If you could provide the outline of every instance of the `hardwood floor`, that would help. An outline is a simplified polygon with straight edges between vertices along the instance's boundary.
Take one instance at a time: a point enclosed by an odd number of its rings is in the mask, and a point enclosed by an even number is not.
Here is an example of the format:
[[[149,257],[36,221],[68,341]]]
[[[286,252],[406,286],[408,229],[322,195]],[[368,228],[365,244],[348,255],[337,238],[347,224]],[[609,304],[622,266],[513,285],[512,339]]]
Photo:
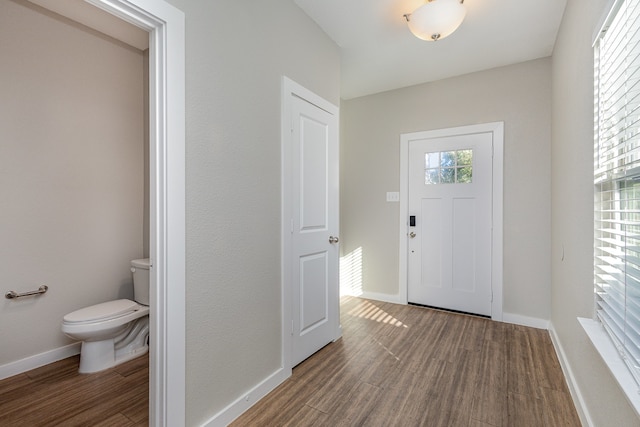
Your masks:
[[[148,354],[113,368],[94,374],[78,374],[79,355],[0,381],[0,426],[90,426],[111,427],[148,426],[148,387],[149,363]]]
[[[341,304],[343,338],[327,346],[295,368],[292,377],[235,421],[232,426],[467,426],[479,427],[498,426],[581,426],[547,331],[496,322],[485,319],[410,306],[397,305],[346,297]]]
[[[233,423],[233,427],[288,426],[403,426],[539,427],[581,426],[547,331],[490,321],[485,319],[416,307],[390,304],[347,297],[341,303],[343,338],[327,346],[295,368],[290,378]],[[71,358],[0,381],[0,426],[146,426],[148,422],[148,357],[144,356],[101,373],[86,375],[77,374],[78,357]]]

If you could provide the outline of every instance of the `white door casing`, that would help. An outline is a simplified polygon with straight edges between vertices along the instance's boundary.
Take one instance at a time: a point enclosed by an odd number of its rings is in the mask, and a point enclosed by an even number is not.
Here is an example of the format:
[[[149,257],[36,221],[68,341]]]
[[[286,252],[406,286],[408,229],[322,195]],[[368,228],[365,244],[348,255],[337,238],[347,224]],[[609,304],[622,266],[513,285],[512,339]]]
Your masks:
[[[405,134],[401,135],[400,273],[401,299],[405,302],[410,302],[491,316],[495,320],[502,320],[502,194],[503,122]],[[436,184],[425,185],[425,153],[438,157],[438,153],[473,149],[473,168],[472,183]],[[415,227],[410,226],[408,218],[415,214]]]
[[[337,239],[339,230],[338,135],[338,108],[288,79],[283,77],[283,231],[283,367],[290,369],[324,346],[340,336],[339,317],[339,289],[338,278],[339,248]]]
[[[186,329],[185,322],[185,244],[185,55],[185,18],[183,12],[161,0],[85,0],[90,3],[124,20],[149,32],[149,47],[150,205],[150,257],[153,263],[150,273],[151,290],[150,321],[150,414],[149,425],[154,427],[173,426],[184,426],[186,421],[185,382],[186,363],[185,358]]]

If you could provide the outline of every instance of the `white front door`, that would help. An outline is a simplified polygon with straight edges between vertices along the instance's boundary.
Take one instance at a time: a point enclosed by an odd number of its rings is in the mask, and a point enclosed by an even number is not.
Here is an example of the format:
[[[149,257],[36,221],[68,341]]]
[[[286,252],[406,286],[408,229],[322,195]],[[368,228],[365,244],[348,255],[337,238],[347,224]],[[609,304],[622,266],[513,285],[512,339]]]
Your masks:
[[[291,281],[292,347],[291,366],[295,366],[321,348],[339,337],[339,294],[338,273],[339,257],[338,234],[338,165],[338,120],[337,111],[328,111],[295,94],[290,94],[291,116],[291,180],[290,184],[292,205],[291,218]]]
[[[411,140],[408,149],[408,274],[408,302],[434,307],[490,316],[492,307],[491,267],[492,263],[492,151],[493,133],[484,132]]]

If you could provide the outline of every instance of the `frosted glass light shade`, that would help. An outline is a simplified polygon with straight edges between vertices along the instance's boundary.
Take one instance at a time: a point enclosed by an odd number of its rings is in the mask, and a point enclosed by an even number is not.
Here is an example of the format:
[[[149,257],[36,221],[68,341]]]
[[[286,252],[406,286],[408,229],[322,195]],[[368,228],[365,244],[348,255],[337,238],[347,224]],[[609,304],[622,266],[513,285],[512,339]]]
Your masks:
[[[430,41],[436,41],[446,37],[451,34],[460,26],[464,19],[466,14],[466,10],[460,0],[432,0],[417,8],[408,18],[408,25],[411,32],[417,37],[423,40]]]

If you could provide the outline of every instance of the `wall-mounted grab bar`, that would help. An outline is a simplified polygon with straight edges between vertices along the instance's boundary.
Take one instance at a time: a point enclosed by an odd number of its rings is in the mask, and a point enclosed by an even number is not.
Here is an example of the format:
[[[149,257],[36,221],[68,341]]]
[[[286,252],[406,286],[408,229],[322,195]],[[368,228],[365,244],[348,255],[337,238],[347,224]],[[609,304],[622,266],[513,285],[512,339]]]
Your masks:
[[[19,298],[29,296],[37,295],[45,293],[48,289],[48,286],[44,285],[41,285],[37,290],[23,293],[18,293],[14,291],[10,291],[5,294],[5,298],[10,299]]]

